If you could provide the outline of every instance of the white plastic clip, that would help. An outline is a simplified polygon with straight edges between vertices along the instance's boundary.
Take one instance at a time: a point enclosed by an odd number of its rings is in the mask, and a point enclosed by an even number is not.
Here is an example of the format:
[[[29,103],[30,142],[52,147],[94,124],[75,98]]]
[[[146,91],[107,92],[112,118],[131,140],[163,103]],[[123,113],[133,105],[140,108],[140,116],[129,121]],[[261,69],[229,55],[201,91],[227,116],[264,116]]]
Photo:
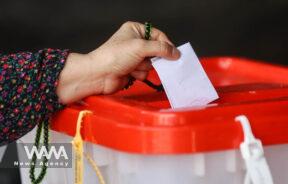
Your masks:
[[[241,123],[243,129],[244,135],[244,142],[241,143],[240,146],[241,153],[246,165],[247,171],[246,176],[244,182],[244,184],[273,184],[273,181],[271,173],[268,165],[266,160],[264,156],[264,152],[263,148],[262,143],[260,140],[255,138],[251,130],[251,127],[249,121],[245,115],[240,115],[235,118],[235,121],[237,121]]]

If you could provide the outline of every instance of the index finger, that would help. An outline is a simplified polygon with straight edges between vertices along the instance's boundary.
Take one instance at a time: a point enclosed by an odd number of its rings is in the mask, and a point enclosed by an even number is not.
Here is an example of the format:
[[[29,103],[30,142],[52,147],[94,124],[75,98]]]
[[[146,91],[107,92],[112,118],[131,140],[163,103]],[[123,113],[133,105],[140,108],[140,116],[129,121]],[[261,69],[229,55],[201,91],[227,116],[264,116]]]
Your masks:
[[[151,32],[151,40],[159,41],[163,41],[166,42],[171,45],[174,46],[174,44],[173,44],[165,33],[154,27],[152,27]],[[145,33],[145,25],[137,22],[137,24],[136,22],[137,28],[143,37],[144,37]]]

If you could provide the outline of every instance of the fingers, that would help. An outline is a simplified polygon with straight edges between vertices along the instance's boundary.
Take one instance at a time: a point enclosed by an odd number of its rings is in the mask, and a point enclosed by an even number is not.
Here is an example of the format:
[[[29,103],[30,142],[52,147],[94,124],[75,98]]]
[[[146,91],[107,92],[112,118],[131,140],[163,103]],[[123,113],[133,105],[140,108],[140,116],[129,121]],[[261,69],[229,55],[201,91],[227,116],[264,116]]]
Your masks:
[[[171,60],[175,60],[179,58],[180,56],[180,51],[175,47],[171,45],[164,41],[148,41],[144,40],[140,39],[142,40],[138,40],[140,47],[135,47],[138,48],[138,53],[139,53],[141,57],[145,58],[146,57],[152,57],[156,56],[165,58]]]
[[[131,76],[132,76],[138,80],[141,80],[142,81],[146,79],[148,75],[148,71],[142,71],[136,70],[132,72],[131,71]]]
[[[163,32],[153,27],[151,31],[151,40],[148,41],[143,39],[135,39],[136,43],[135,48],[137,49],[136,52],[143,58],[148,57],[152,57],[156,56],[163,57],[167,59],[174,60],[178,59],[180,57],[180,53],[178,50],[169,39]],[[140,38],[142,37],[143,38],[145,34],[145,25],[137,22],[126,22],[123,26],[133,30],[139,34],[140,34]]]
[[[173,46],[174,46],[174,45],[167,36],[167,35],[158,29],[154,27],[152,27],[151,32],[151,40],[163,41],[168,43]],[[135,30],[140,33],[141,37],[144,38],[145,32],[145,25],[137,22],[133,22],[129,21],[125,23],[122,25],[133,28]]]
[[[172,46],[174,46],[174,45],[167,36],[166,34],[159,30],[155,28],[154,27],[151,31],[151,40],[163,41],[168,43]]]
[[[152,38],[155,37],[155,40],[162,41],[164,41],[168,43],[173,46],[174,46],[174,45],[164,33],[156,29],[154,29],[156,30],[152,32],[152,36],[153,34]]]
[[[167,36],[167,35],[158,29],[154,27],[152,27],[151,32],[151,40],[163,41],[168,43],[173,46],[174,46],[174,45]],[[145,35],[145,25],[140,23],[134,23],[139,27],[139,31],[141,32],[141,35]]]
[[[136,67],[136,69],[132,72],[129,74],[138,80],[141,80],[142,81],[146,79],[148,75],[148,73],[152,68],[152,66],[151,61],[146,60],[142,62]]]
[[[152,69],[152,67],[153,69],[152,64],[150,60],[145,60],[139,64],[136,68],[135,70],[144,71],[148,71]]]

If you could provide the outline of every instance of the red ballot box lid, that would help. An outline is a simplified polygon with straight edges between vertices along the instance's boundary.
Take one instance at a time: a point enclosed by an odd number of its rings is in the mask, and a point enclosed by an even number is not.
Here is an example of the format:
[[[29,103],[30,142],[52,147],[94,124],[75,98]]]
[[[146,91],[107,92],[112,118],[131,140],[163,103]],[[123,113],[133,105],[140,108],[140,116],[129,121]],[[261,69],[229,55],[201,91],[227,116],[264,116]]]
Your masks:
[[[84,99],[84,103],[72,104],[52,117],[51,129],[71,136],[75,135],[76,124],[78,113],[82,110],[89,110],[94,113],[85,117],[82,123],[81,133],[84,140],[120,151],[142,154],[179,154],[216,151],[239,148],[239,144],[243,141],[243,132],[240,124],[234,120],[237,115],[246,115],[250,121],[253,133],[265,145],[283,144],[288,143],[288,67],[272,65],[257,61],[242,58],[222,57],[214,57],[212,58],[203,58],[201,62],[210,79],[218,92],[220,98],[206,106],[177,109],[171,109],[167,98],[164,92],[158,92],[137,80],[130,89],[121,91],[115,94],[94,96]],[[159,79],[155,71],[150,71],[149,80],[159,84]]]

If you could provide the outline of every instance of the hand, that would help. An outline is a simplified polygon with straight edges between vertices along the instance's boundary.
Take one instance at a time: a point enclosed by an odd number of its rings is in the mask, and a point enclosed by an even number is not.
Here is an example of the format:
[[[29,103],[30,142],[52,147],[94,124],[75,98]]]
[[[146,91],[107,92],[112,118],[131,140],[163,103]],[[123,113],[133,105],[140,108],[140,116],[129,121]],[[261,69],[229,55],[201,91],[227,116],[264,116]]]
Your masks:
[[[150,60],[146,58],[157,56],[171,60],[175,60],[180,57],[180,53],[163,32],[153,27],[151,34],[151,40],[148,41],[143,39],[145,32],[145,28],[143,24],[132,22],[127,22],[121,26],[119,30],[105,43],[95,50],[87,54],[81,54],[71,53],[68,57],[64,68],[60,75],[59,82],[57,89],[57,94],[61,102],[66,104],[69,103],[74,102],[92,94],[110,94],[124,88],[128,81],[129,74],[139,80],[144,80],[147,76],[150,69],[152,68]]]

